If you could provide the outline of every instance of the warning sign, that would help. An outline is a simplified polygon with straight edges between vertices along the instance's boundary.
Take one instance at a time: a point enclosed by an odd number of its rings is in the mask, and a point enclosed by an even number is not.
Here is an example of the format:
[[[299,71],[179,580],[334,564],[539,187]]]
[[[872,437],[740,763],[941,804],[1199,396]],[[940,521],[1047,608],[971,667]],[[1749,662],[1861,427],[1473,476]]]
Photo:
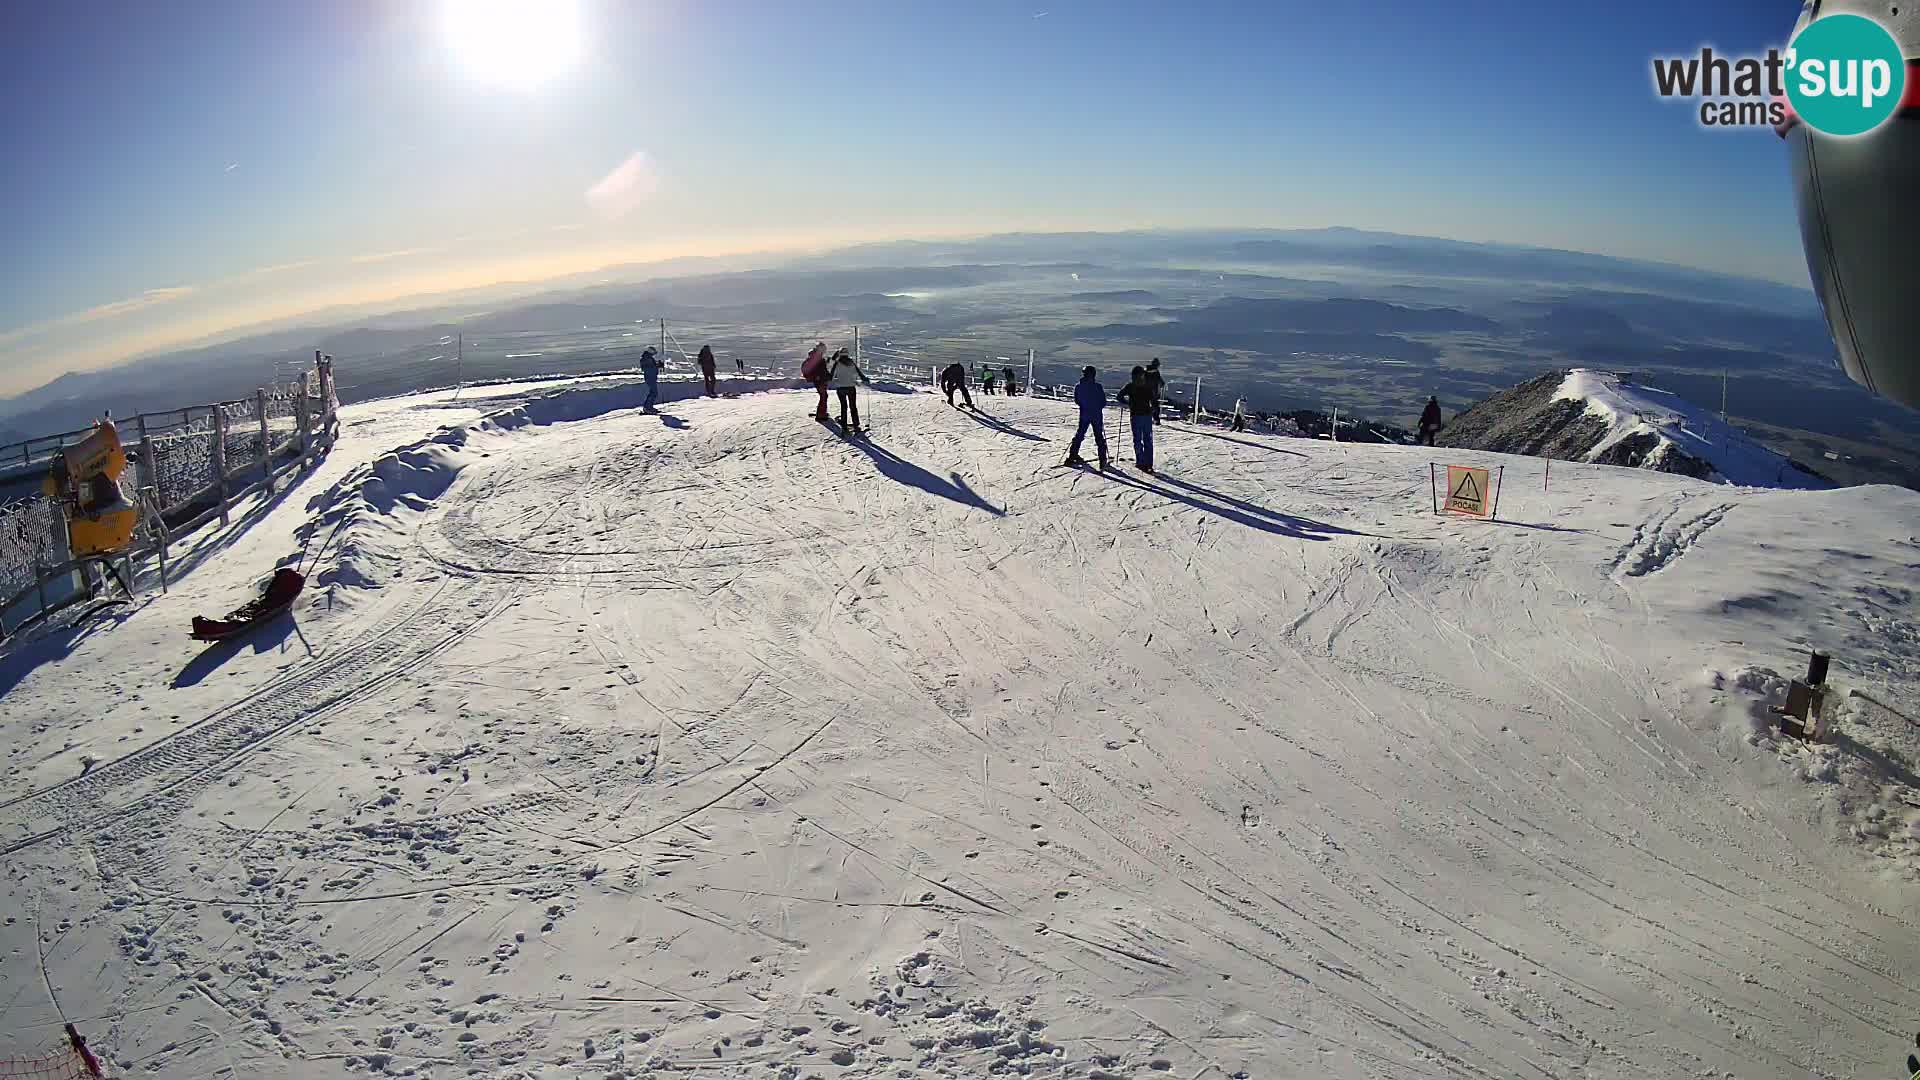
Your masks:
[[[1452,465],[1447,465],[1445,510],[1478,517],[1489,517],[1489,474],[1487,469]]]

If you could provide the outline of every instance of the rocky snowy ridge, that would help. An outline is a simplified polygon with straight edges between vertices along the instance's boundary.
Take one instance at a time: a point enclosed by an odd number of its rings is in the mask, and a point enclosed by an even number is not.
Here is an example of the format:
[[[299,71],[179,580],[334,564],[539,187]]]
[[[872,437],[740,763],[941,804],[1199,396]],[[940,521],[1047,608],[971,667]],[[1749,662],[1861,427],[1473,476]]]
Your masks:
[[[1821,490],[1836,486],[1829,479],[1761,445],[1711,412],[1670,392],[1635,384],[1626,376],[1589,369],[1551,372],[1479,403],[1454,419],[1438,439],[1445,446],[1655,470],[1738,486]]]

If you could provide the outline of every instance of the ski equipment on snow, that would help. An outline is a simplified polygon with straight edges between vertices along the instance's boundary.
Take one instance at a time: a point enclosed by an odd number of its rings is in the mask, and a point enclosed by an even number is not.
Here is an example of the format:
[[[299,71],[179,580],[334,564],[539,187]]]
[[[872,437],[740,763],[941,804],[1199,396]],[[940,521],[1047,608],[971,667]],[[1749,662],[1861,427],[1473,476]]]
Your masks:
[[[197,616],[193,618],[191,636],[196,640],[211,642],[225,641],[243,634],[290,609],[304,588],[305,577],[296,570],[283,567],[275,572],[259,596],[219,620]]]

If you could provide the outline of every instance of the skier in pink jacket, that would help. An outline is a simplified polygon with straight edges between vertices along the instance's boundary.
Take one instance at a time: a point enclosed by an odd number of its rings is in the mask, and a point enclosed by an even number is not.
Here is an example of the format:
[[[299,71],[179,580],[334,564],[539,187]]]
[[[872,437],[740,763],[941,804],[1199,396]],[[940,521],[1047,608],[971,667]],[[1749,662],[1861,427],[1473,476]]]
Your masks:
[[[828,411],[828,386],[829,372],[826,360],[824,342],[818,342],[809,353],[801,369],[802,377],[814,385],[818,391],[818,403],[815,415],[815,420],[826,421],[830,419]]]

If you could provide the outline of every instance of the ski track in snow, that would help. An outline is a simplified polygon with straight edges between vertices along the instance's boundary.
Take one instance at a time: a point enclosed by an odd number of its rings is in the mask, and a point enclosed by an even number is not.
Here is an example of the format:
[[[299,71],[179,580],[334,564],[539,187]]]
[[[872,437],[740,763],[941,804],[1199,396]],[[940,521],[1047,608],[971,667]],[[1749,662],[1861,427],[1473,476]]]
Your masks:
[[[772,1076],[1845,1077],[1896,1061],[1920,1010],[1913,883],[1920,875],[1912,529],[1920,498],[1888,487],[1821,494],[1745,492],[1636,471],[1561,465],[1553,492],[1528,497],[1525,460],[1456,455],[1509,467],[1502,525],[1433,516],[1423,451],[1159,429],[1163,476],[1057,469],[1072,411],[1049,401],[983,399],[991,424],[919,395],[873,394],[877,431],[850,443],[806,420],[805,393],[669,403],[678,425],[638,413],[632,385],[602,380],[457,404],[435,395],[360,406],[332,460],[181,586],[60,656],[21,647],[0,658],[15,753],[0,794],[0,862],[12,916],[0,928],[1,1052],[42,1053],[66,1012],[126,1076]],[[246,583],[344,514],[349,523],[297,619],[311,654],[256,648],[160,692],[188,614]],[[1835,648],[1849,737],[1811,750],[1770,738],[1754,722],[1812,640]],[[152,725],[146,693],[203,719]]]

